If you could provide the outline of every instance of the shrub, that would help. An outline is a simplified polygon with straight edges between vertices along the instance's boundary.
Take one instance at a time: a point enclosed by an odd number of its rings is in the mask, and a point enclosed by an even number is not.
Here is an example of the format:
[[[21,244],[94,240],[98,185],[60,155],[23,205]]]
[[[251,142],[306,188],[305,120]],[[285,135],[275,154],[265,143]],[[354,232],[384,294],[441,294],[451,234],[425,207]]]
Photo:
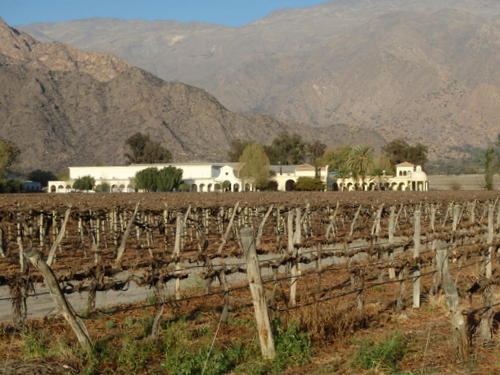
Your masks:
[[[311,342],[309,334],[301,332],[295,322],[290,322],[286,328],[282,328],[279,321],[275,321],[274,323],[276,342],[276,355],[271,368],[272,372],[280,372],[289,366],[301,365],[309,362],[312,352]]]
[[[104,182],[99,185],[96,186],[96,192],[107,193],[109,193],[111,190],[111,188],[109,184],[105,182]]]
[[[45,330],[27,329],[22,335],[24,343],[24,353],[27,357],[32,358],[44,358],[48,351],[48,347],[49,341],[47,333]]]
[[[92,190],[95,184],[95,180],[93,177],[89,176],[84,176],[75,180],[73,184],[73,188],[77,190],[81,190],[85,191]]]
[[[190,185],[186,184],[180,184],[178,188],[179,191],[184,192],[189,192],[191,188],[190,189]]]
[[[317,178],[305,177],[299,177],[296,184],[295,185],[295,190],[304,191],[321,191],[325,189],[325,185],[321,180]]]
[[[359,345],[358,349],[354,355],[352,361],[355,367],[366,369],[379,368],[393,372],[398,372],[399,368],[398,364],[407,352],[407,345],[403,340],[399,333],[396,333],[379,342],[375,342],[371,340],[362,340]]]
[[[7,178],[3,178],[5,179],[0,179],[0,193],[19,193],[23,191],[23,186],[21,181],[13,179]]]
[[[153,192],[157,190],[158,186],[158,173],[159,173],[157,168],[151,167],[152,168],[147,168],[140,171],[136,173],[135,178],[136,187],[139,189],[144,190],[148,192]]]

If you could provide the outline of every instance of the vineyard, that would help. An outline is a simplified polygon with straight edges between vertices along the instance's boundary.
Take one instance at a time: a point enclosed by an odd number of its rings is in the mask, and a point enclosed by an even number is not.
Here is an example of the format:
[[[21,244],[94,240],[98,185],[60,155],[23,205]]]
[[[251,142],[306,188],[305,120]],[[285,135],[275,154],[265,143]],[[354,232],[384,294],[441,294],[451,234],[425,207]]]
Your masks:
[[[119,317],[122,322],[138,311],[152,316],[147,338],[158,339],[166,323],[199,309],[214,314],[216,330],[202,366],[198,370],[184,373],[211,373],[207,368],[217,356],[217,336],[228,334],[230,323],[240,314],[250,314],[261,357],[274,363],[281,355],[281,337],[273,322],[280,321],[307,333],[311,342],[336,342],[370,326],[370,322],[383,315],[399,316],[424,308],[441,299],[454,360],[464,364],[486,346],[498,354],[498,328],[500,317],[500,252],[500,196],[494,192],[432,192],[428,193],[396,192],[354,192],[350,193],[229,193],[20,195],[0,198],[0,285],[10,293],[0,297],[0,307],[11,307],[11,323],[4,323],[20,333],[28,324],[28,300],[51,294],[54,298],[54,308],[62,314],[84,352],[91,353],[96,347],[96,338],[88,327],[96,313]],[[102,310],[96,304],[97,296],[108,291],[126,291],[132,286],[144,289],[144,303],[124,304]],[[75,312],[67,298],[75,293],[86,297],[86,312]],[[166,374],[177,373],[172,364],[162,367]],[[149,373],[146,366],[136,373]]]

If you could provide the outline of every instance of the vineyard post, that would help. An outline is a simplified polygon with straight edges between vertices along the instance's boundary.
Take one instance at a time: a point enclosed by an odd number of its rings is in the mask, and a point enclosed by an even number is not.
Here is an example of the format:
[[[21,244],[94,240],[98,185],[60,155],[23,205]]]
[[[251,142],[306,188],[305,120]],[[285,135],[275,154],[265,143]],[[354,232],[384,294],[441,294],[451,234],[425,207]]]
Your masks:
[[[235,205],[228,225],[225,232],[224,233],[221,244],[220,244],[218,249],[217,254],[221,254],[230,232],[232,227],[237,210],[239,206],[239,200]]]
[[[396,209],[395,206],[391,206],[390,209],[390,213],[388,225],[388,241],[390,245],[394,243],[395,220]],[[395,278],[395,271],[394,267],[390,267],[388,271],[389,275],[389,277],[391,280]],[[389,260],[391,263],[394,258],[394,250],[390,249],[388,253],[389,255]]]
[[[5,258],[6,256],[5,251],[4,253],[3,240],[3,231],[0,227],[0,256],[1,256]]]
[[[462,313],[459,307],[459,295],[453,279],[450,274],[448,262],[448,252],[447,248],[437,250],[437,255],[438,263],[437,265],[441,271],[442,279],[442,286],[447,298],[447,303],[452,315],[451,323],[453,330],[453,337],[457,350],[458,355],[462,360],[468,357],[469,351],[468,329],[467,322]]]
[[[176,271],[180,269],[179,259],[180,255],[181,247],[181,241],[184,221],[183,220],[183,216],[181,212],[178,212],[176,218],[176,225],[175,242],[174,247],[175,267]],[[181,299],[180,288],[180,278],[176,276],[175,285],[175,295],[176,299]]]
[[[55,255],[58,248],[64,236],[66,228],[69,218],[71,210],[70,206],[66,211],[63,223],[55,241],[53,243],[49,252],[49,254],[47,260],[47,265],[50,267],[55,259]]]
[[[84,324],[76,315],[72,307],[66,299],[61,290],[53,271],[41,257],[39,252],[33,249],[24,253],[25,255],[36,269],[38,269],[42,275],[45,283],[49,290],[56,304],[62,312],[62,314],[74,332],[83,349],[90,353],[92,349],[92,344],[87,330]]]
[[[135,207],[134,211],[128,223],[122,238],[121,241],[120,245],[117,251],[117,255],[115,260],[116,264],[120,262],[125,250],[127,240],[129,235],[137,213],[139,206],[140,203],[138,202]]]
[[[488,211],[488,229],[487,240],[488,250],[486,256],[484,260],[485,264],[485,277],[489,279],[492,277],[492,260],[493,250],[494,228],[494,204],[489,204]]]
[[[256,244],[257,247],[260,247],[263,233],[264,227],[267,220],[273,209],[273,205],[271,204],[264,216],[259,226],[257,235]]]
[[[421,224],[421,212],[418,210],[414,212],[414,243],[413,258],[415,263],[414,266],[415,268],[413,274],[413,308],[419,308],[420,306],[421,278],[420,277],[421,274],[420,269],[420,258]]]
[[[297,253],[295,244],[295,240],[296,236],[294,230],[294,212],[291,208],[288,213],[287,227],[288,231],[288,254],[291,259],[291,272],[290,297],[290,304],[294,307],[296,303],[297,281],[298,272],[297,261]]]
[[[267,305],[266,302],[256,250],[254,234],[252,229],[247,227],[240,230],[240,235],[247,264],[247,275],[254,308],[257,327],[262,355],[264,359],[273,359],[275,356],[275,349]]]

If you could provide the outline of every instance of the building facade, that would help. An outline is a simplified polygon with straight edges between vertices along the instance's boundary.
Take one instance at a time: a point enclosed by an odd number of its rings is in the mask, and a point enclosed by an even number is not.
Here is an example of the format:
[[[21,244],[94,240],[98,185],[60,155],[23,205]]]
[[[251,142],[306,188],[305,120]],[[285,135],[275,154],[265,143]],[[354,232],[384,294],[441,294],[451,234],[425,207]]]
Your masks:
[[[182,184],[188,187],[190,191],[198,192],[229,191],[255,191],[255,186],[249,181],[244,180],[239,177],[240,163],[176,163],[174,164],[136,164],[125,166],[103,166],[69,167],[69,179],[65,181],[50,181],[48,185],[48,191],[54,193],[65,193],[73,191],[72,187],[75,180],[85,176],[90,176],[94,178],[96,187],[104,183],[109,185],[111,192],[132,192],[136,191],[134,180],[136,173],[146,168],[155,167],[159,169],[172,166],[183,170]],[[315,168],[307,164],[302,165],[282,166],[270,166],[270,180],[275,182],[276,189],[280,191],[292,190],[299,177],[315,177]],[[320,177],[326,186],[328,171],[328,166],[320,169]]]
[[[363,191],[371,190],[416,191],[428,191],[429,187],[427,174],[422,169],[422,167],[408,162],[404,162],[396,165],[396,175],[368,176],[355,178],[351,177],[345,178],[337,178],[336,183],[339,191],[350,191],[359,190]]]

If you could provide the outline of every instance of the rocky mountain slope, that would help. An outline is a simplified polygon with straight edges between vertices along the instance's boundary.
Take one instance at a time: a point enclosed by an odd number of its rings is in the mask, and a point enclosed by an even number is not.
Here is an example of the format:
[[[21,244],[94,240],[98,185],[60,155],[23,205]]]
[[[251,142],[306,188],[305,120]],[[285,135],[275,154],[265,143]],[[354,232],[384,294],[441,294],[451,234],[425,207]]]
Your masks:
[[[231,110],[268,113],[282,120],[299,122],[308,125],[327,125],[335,123],[356,124],[364,128],[378,130],[387,139],[401,137],[430,144],[433,157],[449,155],[448,146],[469,144],[483,147],[500,130],[500,3],[496,0],[333,0],[311,8],[281,10],[260,20],[238,28],[198,23],[105,19],[91,19],[49,24],[35,24],[22,27],[43,40],[57,40],[88,50],[110,52],[165,79],[178,80],[207,89]]]
[[[241,115],[228,111],[212,96],[203,90],[177,82],[166,82],[141,69],[133,67],[117,58],[106,54],[81,52],[57,42],[41,43],[0,21],[0,137],[11,140],[21,148],[21,159],[16,168],[26,171],[36,168],[59,170],[70,165],[82,165],[124,163],[124,145],[126,138],[138,131],[149,134],[156,140],[162,141],[171,151],[177,161],[199,160],[214,161],[225,160],[229,143],[233,138],[249,139],[268,144],[281,131],[297,133],[309,140],[318,139],[330,144],[352,142],[360,137],[375,145],[382,145],[382,138],[373,132],[368,134],[360,129],[339,125],[326,128],[311,129],[297,124],[278,121],[268,116],[252,114]]]

